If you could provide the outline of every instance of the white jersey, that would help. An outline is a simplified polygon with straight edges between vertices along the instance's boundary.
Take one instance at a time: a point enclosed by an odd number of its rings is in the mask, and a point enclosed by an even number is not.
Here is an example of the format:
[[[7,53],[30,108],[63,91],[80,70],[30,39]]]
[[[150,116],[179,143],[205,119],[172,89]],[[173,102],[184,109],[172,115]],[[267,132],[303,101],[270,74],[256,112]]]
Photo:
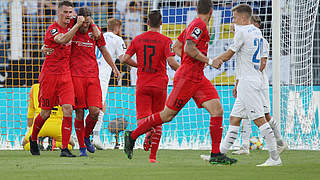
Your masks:
[[[263,78],[263,74],[259,71],[260,65],[260,61],[261,53],[263,50],[263,37],[261,32],[256,26],[249,24],[251,25],[240,26],[236,26],[235,36],[234,39],[234,43],[228,48],[235,52],[236,52],[236,67],[238,68],[236,71],[237,79],[241,80],[241,79],[245,80],[262,82]]]
[[[264,38],[263,39],[263,45],[261,54],[261,58],[262,58],[266,57],[268,60],[269,54],[269,45],[268,41]],[[267,72],[267,64],[266,66],[262,73],[263,73],[263,86],[268,88],[269,86],[269,84]]]
[[[112,32],[105,32],[103,35],[105,39],[106,43],[106,48],[109,53],[110,54],[113,61],[115,62],[118,57],[119,59],[119,56],[125,53],[126,47],[126,46],[122,38]],[[112,69],[109,65],[105,60],[100,51],[97,48],[96,53],[99,70],[99,77],[102,78],[108,78],[105,76],[110,76]]]

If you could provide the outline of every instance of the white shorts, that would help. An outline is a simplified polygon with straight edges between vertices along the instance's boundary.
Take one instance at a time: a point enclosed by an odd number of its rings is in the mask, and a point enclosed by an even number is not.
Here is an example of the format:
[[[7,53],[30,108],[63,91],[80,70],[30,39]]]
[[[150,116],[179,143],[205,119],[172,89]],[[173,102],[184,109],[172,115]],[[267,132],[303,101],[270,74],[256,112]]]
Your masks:
[[[264,113],[267,114],[265,113],[270,113],[270,99],[269,92],[269,88],[264,87],[263,89],[264,99],[263,98],[264,102],[263,100]]]
[[[239,80],[239,83],[237,89],[237,97],[232,110],[231,115],[232,116],[242,118],[247,118],[251,120],[255,120],[261,117],[264,117],[264,109],[263,107],[265,96],[262,89],[262,83],[260,82],[243,80]]]
[[[106,101],[106,96],[108,92],[108,88],[111,74],[111,71],[105,71],[103,72],[99,72],[99,76],[101,88],[102,94],[102,103],[103,105]]]

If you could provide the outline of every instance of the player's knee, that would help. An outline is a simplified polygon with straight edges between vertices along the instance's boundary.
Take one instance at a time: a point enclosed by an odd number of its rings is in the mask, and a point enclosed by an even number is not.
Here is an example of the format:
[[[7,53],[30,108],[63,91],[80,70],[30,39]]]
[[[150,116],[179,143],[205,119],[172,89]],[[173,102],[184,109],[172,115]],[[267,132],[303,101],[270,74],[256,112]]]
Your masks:
[[[49,118],[51,113],[51,110],[42,110],[40,113],[41,118],[45,120]]]
[[[72,115],[73,108],[72,105],[66,104],[64,105],[62,105],[63,115],[66,117],[71,117]]]
[[[96,120],[97,120],[99,113],[100,109],[96,107],[90,107],[89,110],[89,115],[91,119]]]

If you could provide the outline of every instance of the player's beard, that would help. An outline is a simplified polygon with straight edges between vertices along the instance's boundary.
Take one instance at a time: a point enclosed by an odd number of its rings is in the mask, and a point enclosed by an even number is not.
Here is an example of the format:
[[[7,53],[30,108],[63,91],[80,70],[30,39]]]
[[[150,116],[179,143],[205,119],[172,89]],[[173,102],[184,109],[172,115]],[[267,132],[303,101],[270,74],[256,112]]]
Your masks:
[[[79,29],[80,32],[84,34],[85,33],[88,31],[89,27],[86,28],[82,27]]]

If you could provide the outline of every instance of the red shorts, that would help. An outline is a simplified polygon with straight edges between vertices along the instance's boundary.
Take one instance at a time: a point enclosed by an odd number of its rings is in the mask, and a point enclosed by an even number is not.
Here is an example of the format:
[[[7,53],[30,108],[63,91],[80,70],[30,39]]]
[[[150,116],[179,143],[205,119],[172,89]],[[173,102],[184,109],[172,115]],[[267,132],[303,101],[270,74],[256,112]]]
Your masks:
[[[101,90],[100,81],[98,77],[91,78],[83,77],[72,77],[73,85],[74,83],[75,103],[75,109],[80,109],[87,108],[90,106],[96,106],[94,107],[102,108],[102,94]]]
[[[202,103],[212,99],[219,99],[219,97],[218,93],[215,88],[209,80],[205,77],[202,78],[201,82],[196,83],[188,79],[183,78],[179,77],[177,78],[175,77],[174,79],[172,92],[170,94],[167,101],[166,106],[173,110],[178,111],[180,111],[184,106],[191,98],[192,97],[196,103],[199,108],[202,108]]]
[[[167,95],[167,90],[165,87],[163,90],[163,88],[147,86],[147,87],[140,88],[136,90],[136,112],[137,118],[138,120],[142,118],[146,117],[150,115],[161,111],[164,109]]]
[[[39,89],[39,94],[38,98],[39,102],[39,107],[41,107],[41,109],[49,110],[53,108],[54,106],[58,105],[69,104],[74,106],[74,89],[72,81],[71,74],[70,73],[66,74],[53,74],[41,73],[39,79],[40,84]]]

